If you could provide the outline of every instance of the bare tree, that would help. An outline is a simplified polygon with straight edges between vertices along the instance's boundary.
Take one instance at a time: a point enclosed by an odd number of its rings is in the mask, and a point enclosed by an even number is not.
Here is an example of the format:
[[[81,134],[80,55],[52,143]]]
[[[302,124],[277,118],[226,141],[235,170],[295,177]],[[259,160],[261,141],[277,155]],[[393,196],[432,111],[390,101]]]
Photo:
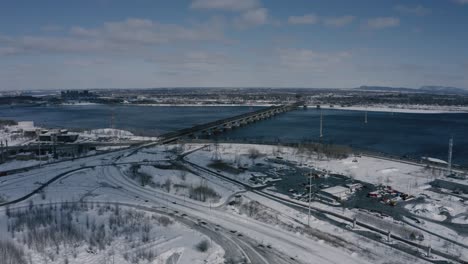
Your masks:
[[[250,148],[248,151],[248,156],[250,160],[251,158],[252,164],[253,165],[255,163],[256,159],[260,157],[261,154],[259,150],[255,148]]]

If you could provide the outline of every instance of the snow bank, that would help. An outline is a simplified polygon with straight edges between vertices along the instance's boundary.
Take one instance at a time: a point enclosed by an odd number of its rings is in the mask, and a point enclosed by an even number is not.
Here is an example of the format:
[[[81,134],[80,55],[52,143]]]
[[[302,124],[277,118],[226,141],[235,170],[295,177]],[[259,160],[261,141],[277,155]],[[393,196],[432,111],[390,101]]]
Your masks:
[[[425,105],[381,105],[359,106],[348,106],[350,107],[335,106],[331,107],[327,105],[322,105],[321,108],[326,109],[347,110],[358,111],[381,112],[407,113],[429,114],[444,113],[464,113],[468,112],[468,107],[460,106],[447,106]]]

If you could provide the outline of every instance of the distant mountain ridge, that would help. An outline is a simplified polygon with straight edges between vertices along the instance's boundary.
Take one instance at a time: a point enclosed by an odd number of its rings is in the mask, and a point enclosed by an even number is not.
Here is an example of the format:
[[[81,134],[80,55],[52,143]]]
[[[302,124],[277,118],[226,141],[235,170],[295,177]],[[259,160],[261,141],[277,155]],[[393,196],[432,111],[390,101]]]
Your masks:
[[[451,94],[464,95],[468,95],[468,90],[462,88],[442,86],[423,86],[419,88],[394,87],[378,86],[361,86],[354,89],[358,90],[371,91],[388,92],[419,93],[442,94]]]

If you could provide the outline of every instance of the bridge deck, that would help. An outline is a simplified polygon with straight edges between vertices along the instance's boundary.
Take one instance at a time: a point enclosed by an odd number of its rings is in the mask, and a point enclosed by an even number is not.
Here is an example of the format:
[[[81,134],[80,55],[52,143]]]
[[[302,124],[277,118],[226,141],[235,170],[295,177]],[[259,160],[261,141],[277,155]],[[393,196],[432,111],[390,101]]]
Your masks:
[[[214,121],[199,125],[196,125],[192,127],[178,130],[176,131],[167,133],[160,136],[164,140],[161,140],[165,143],[170,142],[176,140],[181,137],[186,136],[198,132],[211,129],[236,122],[237,122],[262,115],[262,114],[275,113],[275,111],[279,111],[283,112],[290,111],[304,104],[304,102],[297,102],[292,104],[286,105],[272,106],[254,111],[227,118]]]

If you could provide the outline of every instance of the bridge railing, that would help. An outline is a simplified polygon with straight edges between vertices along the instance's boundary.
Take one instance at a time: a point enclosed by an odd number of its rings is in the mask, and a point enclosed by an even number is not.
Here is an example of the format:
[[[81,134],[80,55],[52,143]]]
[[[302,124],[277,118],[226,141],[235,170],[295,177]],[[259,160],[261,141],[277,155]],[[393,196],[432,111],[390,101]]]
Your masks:
[[[192,127],[179,130],[172,132],[167,133],[160,136],[165,141],[174,140],[178,137],[180,137],[194,133],[198,131],[206,130],[212,128],[228,123],[233,122],[262,114],[276,110],[284,110],[286,111],[291,110],[301,105],[304,105],[304,102],[300,101],[302,102],[298,102],[288,105],[284,105],[272,106],[254,111],[242,114],[227,118],[218,120],[204,124],[198,125]]]

